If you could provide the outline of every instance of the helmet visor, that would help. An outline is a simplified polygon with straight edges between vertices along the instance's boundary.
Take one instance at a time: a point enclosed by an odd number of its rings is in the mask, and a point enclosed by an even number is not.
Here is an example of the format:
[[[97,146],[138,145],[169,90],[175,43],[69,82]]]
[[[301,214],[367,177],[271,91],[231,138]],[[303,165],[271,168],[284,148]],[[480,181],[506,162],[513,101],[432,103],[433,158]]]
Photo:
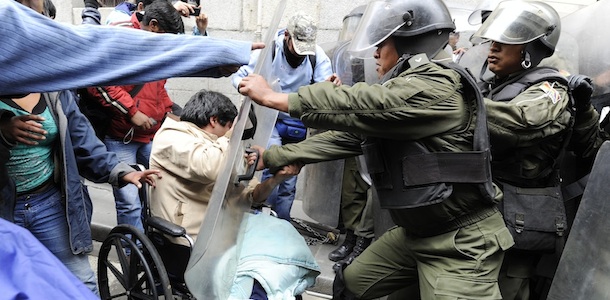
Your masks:
[[[473,36],[474,39],[478,38],[495,41],[506,44],[526,44],[543,36],[553,29],[545,17],[545,12],[532,5],[519,1],[505,1],[500,3],[481,27]]]
[[[406,23],[403,19],[403,14],[400,10],[395,8],[395,1],[372,1],[367,7],[360,21],[349,50],[348,50],[353,56],[361,58],[369,58],[372,56],[376,46],[387,38]]]

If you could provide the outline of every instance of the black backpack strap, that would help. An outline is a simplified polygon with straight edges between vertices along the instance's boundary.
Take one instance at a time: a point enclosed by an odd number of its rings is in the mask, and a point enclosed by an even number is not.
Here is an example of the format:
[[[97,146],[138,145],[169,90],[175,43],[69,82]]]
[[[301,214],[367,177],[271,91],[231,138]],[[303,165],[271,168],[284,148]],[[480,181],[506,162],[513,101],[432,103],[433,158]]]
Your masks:
[[[309,60],[311,65],[312,71],[312,77],[310,82],[311,84],[315,83],[314,79],[316,64],[317,63],[316,59],[316,55],[315,54],[313,55],[308,55]]]
[[[473,139],[473,151],[479,153],[479,165],[482,169],[478,172],[485,175],[486,181],[479,186],[482,193],[488,200],[493,201],[495,194],[495,189],[492,182],[491,163],[491,155],[486,110],[481,92],[478,88],[477,83],[473,75],[465,68],[455,63],[451,62],[447,63],[443,62],[436,62],[442,66],[453,70],[460,74],[465,96],[471,101],[475,101],[476,109],[476,121]],[[470,168],[474,167],[471,163]]]
[[[129,93],[132,98],[133,98],[140,92],[144,85],[145,84],[140,84],[142,85],[136,85]]]

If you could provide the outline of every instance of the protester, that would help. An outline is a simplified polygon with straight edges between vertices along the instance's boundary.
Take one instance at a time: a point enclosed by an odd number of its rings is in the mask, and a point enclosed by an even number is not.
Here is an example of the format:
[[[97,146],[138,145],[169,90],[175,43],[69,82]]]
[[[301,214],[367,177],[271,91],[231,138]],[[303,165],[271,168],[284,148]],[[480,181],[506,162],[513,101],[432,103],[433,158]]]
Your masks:
[[[279,30],[275,40],[273,52],[272,73],[279,78],[279,84],[283,92],[294,92],[300,87],[332,78],[333,73],[329,58],[316,43],[317,25],[309,15],[299,12],[290,18],[286,29]],[[298,119],[292,118],[287,114],[279,112],[272,135],[269,140],[269,146],[298,142],[306,138],[306,128]],[[290,220],[290,213],[296,192],[297,176],[288,179],[281,183],[267,201],[281,219]],[[254,51],[249,64],[240,68],[232,77],[233,85],[237,88],[242,79],[253,72],[261,51]],[[273,177],[266,169],[263,174],[263,179]]]
[[[89,87],[86,92],[87,101],[95,101],[111,116],[111,120],[105,129],[105,136],[100,137],[109,151],[115,152],[120,160],[131,165],[140,164],[147,168],[151,149],[151,142],[155,133],[161,125],[167,113],[172,112],[173,102],[170,98],[165,87],[166,79],[139,85]],[[134,29],[158,33],[184,34],[184,26],[181,16],[167,0],[152,1],[146,8],[146,13],[141,16],[142,22],[137,19],[133,21]],[[144,232],[144,228],[141,219],[141,205],[137,189],[132,186],[126,186],[119,189],[113,187],[117,216],[117,224],[130,224]]]
[[[150,199],[151,214],[162,218],[185,228],[188,235],[196,240],[205,217],[213,190],[222,165],[227,160],[229,141],[228,137],[237,114],[237,109],[229,98],[217,92],[201,90],[186,103],[180,118],[167,118],[153,140],[150,164],[152,168],[161,170],[162,178],[158,180],[156,188],[151,190]],[[254,295],[268,295],[268,299],[283,299],[303,293],[305,287],[313,285],[315,277],[319,272],[315,259],[303,239],[292,225],[274,217],[247,214],[246,226],[239,259],[243,263],[238,264],[235,282],[246,282],[243,295],[233,295],[233,299],[266,299]],[[295,164],[283,168],[272,177],[261,182],[253,178],[247,187],[231,185],[227,194],[232,196],[227,199],[227,206],[237,202],[250,202],[254,205],[264,202],[275,186],[286,178],[298,174],[300,166]],[[184,238],[170,238],[175,245],[168,245],[167,252],[174,253],[170,258],[172,262],[168,264],[168,271],[180,278],[186,269],[187,260],[190,255],[190,246]],[[257,154],[250,154],[247,162],[252,165]],[[233,293],[241,289],[231,289]],[[299,284],[307,281],[306,285]]]

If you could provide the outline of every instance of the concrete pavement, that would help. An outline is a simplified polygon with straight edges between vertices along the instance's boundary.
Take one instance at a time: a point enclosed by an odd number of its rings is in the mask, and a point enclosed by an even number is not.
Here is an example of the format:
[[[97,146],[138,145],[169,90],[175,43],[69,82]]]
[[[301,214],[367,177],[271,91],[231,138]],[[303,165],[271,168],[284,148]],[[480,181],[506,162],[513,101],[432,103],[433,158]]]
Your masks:
[[[97,254],[101,243],[113,227],[116,226],[116,212],[111,187],[107,184],[98,184],[86,182],[93,204],[92,233],[94,241],[94,251],[90,257],[90,260],[94,271],[97,271]],[[328,254],[338,246],[325,244],[323,245],[312,245],[310,248],[320,267],[321,273],[318,277],[315,284],[304,296],[304,300],[331,299],[332,289],[332,283],[335,274],[332,268],[333,262],[328,259]],[[291,213],[293,217],[312,222],[316,222],[305,214],[302,209],[302,200],[295,199]]]

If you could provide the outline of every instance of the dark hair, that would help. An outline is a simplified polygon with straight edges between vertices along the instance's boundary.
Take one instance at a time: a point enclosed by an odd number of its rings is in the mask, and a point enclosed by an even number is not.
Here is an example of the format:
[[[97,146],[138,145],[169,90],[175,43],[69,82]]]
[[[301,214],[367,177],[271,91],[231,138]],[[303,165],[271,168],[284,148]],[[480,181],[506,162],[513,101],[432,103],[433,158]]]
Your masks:
[[[153,3],[153,2],[157,0],[138,0],[137,2],[136,0],[136,5],[140,4],[138,3],[143,3],[143,7],[145,8],[149,5]]]
[[[166,33],[185,34],[184,25],[182,21],[182,17],[170,2],[166,0],[156,0],[146,7],[141,23],[148,26],[152,19],[156,19],[160,28]]]
[[[190,99],[185,105],[180,116],[182,121],[187,121],[193,123],[199,127],[202,127],[208,125],[211,117],[216,117],[221,125],[224,126],[229,122],[233,122],[238,113],[237,108],[228,97],[218,92],[202,89],[190,98]]]
[[[53,19],[55,19],[56,15],[56,8],[54,4],[51,0],[44,0],[43,7],[44,11],[43,14]]]

